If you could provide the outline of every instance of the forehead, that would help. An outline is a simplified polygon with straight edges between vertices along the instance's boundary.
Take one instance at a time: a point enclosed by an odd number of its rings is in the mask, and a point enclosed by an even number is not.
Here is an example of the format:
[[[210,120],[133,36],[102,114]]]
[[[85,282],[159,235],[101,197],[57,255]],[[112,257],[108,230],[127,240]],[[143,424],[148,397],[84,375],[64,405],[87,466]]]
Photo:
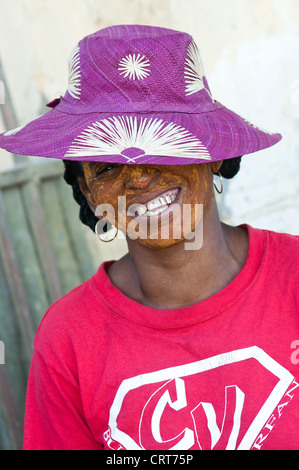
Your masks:
[[[98,162],[82,161],[82,165],[85,173],[93,173],[100,168],[105,165],[110,165],[104,162]]]
[[[205,172],[200,170],[206,169],[210,165],[209,163],[184,165],[162,165],[140,164],[122,164],[116,163],[100,162],[86,161],[82,162],[85,174],[88,175],[88,174],[93,175],[97,172],[103,167],[117,167],[122,169],[121,173],[125,173],[130,172],[130,174],[135,174],[136,171],[139,174],[144,171],[152,173],[156,172],[158,170],[160,174],[174,173],[175,174],[190,175],[195,172],[198,173]]]

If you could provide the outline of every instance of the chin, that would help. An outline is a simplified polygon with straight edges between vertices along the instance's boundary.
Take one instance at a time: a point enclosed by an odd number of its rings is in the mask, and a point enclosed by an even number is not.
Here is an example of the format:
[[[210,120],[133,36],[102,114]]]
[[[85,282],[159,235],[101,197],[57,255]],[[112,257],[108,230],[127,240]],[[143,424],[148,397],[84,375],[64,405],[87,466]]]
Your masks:
[[[167,238],[169,239],[155,238],[137,238],[136,240],[132,240],[132,243],[133,242],[153,250],[161,250],[171,248],[175,246],[177,246],[181,243],[186,242],[184,238],[179,239]]]

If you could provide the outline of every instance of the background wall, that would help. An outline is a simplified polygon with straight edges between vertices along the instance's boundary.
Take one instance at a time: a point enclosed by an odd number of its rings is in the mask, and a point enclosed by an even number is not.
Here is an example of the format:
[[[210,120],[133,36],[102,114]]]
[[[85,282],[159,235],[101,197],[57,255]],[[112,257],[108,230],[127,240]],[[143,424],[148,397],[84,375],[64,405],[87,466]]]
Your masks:
[[[259,227],[299,234],[298,204],[299,200],[299,165],[298,161],[299,145],[299,45],[299,0],[209,0],[134,0],[13,0],[0,0],[0,57],[18,118],[18,124],[22,125],[46,111],[45,104],[57,95],[64,94],[67,86],[67,74],[66,59],[73,48],[82,37],[101,28],[120,23],[137,23],[152,24],[190,32],[198,43],[203,55],[207,77],[213,94],[216,99],[261,127],[283,134],[284,140],[273,148],[243,158],[242,170],[234,180],[226,182],[224,193],[218,201],[223,220],[233,224],[246,222]],[[100,258],[119,254],[123,248],[123,242],[117,241],[112,247],[107,245],[100,253]],[[0,151],[0,170],[14,164],[5,152]],[[0,121],[0,131],[5,129]]]

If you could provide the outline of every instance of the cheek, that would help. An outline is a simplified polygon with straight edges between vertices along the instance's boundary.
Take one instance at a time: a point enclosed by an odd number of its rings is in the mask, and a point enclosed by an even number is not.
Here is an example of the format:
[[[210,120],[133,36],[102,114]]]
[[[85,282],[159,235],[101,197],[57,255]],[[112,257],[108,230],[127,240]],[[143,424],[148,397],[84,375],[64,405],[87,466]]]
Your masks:
[[[94,176],[89,180],[89,187],[93,195],[94,199],[97,204],[106,204],[117,205],[117,198],[121,193],[122,186],[121,182],[118,178],[112,179],[102,179],[98,177]]]
[[[207,197],[210,198],[212,188],[210,178],[206,177],[201,177],[197,185],[197,189],[199,193],[201,198],[206,199]]]
[[[187,195],[191,202],[198,203],[205,203],[205,201],[209,200],[212,193],[213,195],[211,176],[209,172],[205,169],[207,171],[199,171],[196,167],[189,175],[188,182],[189,180]]]
[[[107,218],[115,226],[115,218],[117,221],[117,210],[118,202],[117,193],[111,189],[111,186],[104,183],[96,182],[91,185],[90,189],[96,207],[95,210],[95,214],[99,219],[103,217]]]

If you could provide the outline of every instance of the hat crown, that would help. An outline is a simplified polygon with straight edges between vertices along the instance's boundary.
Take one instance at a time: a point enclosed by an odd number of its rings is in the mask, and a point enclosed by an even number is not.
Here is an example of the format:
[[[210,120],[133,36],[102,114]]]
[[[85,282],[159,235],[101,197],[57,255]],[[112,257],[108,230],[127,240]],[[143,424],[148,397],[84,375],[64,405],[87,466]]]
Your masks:
[[[199,51],[192,37],[188,34],[173,30],[158,27],[134,25],[122,25],[106,28],[84,38],[71,53],[69,60],[69,86],[63,100],[64,108],[72,108],[72,112],[79,113],[89,112],[89,108],[101,112],[130,112],[143,111],[190,112],[190,108],[198,113],[208,111],[213,102],[207,81]]]
[[[212,98],[197,45],[189,34],[158,27],[133,25],[106,28],[82,39],[72,52],[69,61],[69,85],[65,96],[53,101],[47,105],[53,109],[26,125],[0,135],[0,147],[16,154],[53,158],[127,164],[183,165],[203,163],[237,157],[272,146],[281,139],[281,135],[269,133],[259,129]]]

